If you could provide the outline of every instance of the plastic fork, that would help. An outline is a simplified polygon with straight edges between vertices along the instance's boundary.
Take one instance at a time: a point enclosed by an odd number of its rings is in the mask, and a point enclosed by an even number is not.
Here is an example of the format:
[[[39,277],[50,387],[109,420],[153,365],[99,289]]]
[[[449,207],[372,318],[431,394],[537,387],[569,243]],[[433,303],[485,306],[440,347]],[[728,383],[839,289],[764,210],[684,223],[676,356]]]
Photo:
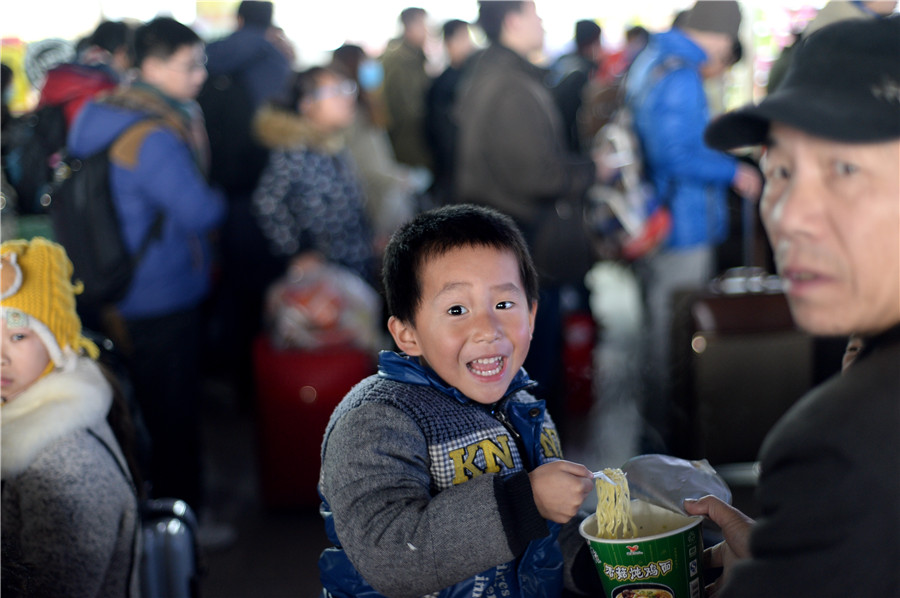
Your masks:
[[[593,479],[601,479],[608,483],[614,485],[618,485],[612,479],[601,470],[592,473]]]

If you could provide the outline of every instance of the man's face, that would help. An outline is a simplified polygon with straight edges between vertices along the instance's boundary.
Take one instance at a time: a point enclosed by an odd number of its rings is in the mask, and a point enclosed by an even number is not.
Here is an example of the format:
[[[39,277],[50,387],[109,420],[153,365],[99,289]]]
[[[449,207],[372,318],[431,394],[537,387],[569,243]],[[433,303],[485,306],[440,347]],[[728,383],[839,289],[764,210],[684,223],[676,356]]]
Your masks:
[[[141,69],[141,75],[144,80],[154,86],[173,99],[181,101],[188,101],[196,98],[200,91],[207,77],[206,64],[206,58],[203,44],[199,43],[191,46],[183,46],[166,59],[151,56],[144,60]]]
[[[785,125],[773,122],[763,166],[766,182],[760,206],[763,222],[770,239],[794,319],[801,328],[815,335],[872,334],[900,323],[900,141],[865,144],[848,144],[817,138]]]
[[[390,318],[389,328],[400,349],[410,355],[418,356],[446,382],[474,401],[483,404],[493,404],[504,396],[523,363],[529,349],[537,305],[529,306],[516,258],[512,252],[486,247],[462,247],[427,261],[421,273],[422,299],[415,313],[415,325]]]
[[[543,22],[537,13],[535,3],[533,2],[523,2],[520,12],[513,11],[507,17],[507,25],[512,35],[514,35],[519,42],[517,46],[522,48],[529,52],[535,52],[539,51],[543,48],[544,38]]]

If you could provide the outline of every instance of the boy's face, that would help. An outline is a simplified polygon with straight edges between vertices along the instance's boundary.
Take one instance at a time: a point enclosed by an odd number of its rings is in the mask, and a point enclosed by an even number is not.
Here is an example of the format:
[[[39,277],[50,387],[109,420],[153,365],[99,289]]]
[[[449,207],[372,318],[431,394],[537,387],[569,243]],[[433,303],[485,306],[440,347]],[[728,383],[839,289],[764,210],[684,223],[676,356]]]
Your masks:
[[[415,313],[415,326],[392,317],[389,322],[389,328],[399,348],[409,355],[418,356],[445,381],[479,404],[492,404],[502,398],[527,355],[533,330],[537,305],[529,307],[515,255],[510,251],[486,247],[461,247],[426,262],[420,274],[422,297]]]
[[[36,333],[27,327],[9,327],[4,317],[0,322],[0,331],[2,342],[2,356],[0,378],[0,394],[5,402],[11,401],[40,377],[50,362],[50,356],[45,346]]]
[[[191,45],[182,46],[167,58],[152,56],[146,57],[141,66],[141,77],[148,83],[154,86],[173,99],[186,102],[195,99],[201,90],[207,77],[205,49],[202,43]]]

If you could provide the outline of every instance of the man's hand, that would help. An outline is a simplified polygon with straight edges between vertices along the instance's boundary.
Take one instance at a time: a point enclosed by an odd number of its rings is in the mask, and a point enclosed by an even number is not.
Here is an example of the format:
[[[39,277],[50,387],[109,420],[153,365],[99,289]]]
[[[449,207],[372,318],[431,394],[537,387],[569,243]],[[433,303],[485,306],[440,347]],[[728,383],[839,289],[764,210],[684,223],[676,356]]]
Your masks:
[[[705,515],[720,527],[724,537],[724,541],[704,551],[704,565],[709,568],[723,567],[723,575],[707,588],[708,596],[713,596],[718,589],[726,582],[732,565],[736,562],[750,557],[749,538],[754,522],[740,511],[714,496],[707,496],[698,500],[690,499],[684,501],[684,507],[689,515]]]
[[[594,484],[591,471],[584,466],[576,463],[561,460],[544,464],[529,473],[535,504],[543,517],[558,523],[566,523],[576,514],[584,500],[591,491]]]
[[[762,177],[758,169],[748,164],[742,162],[738,162],[735,174],[732,182],[732,186],[737,193],[742,197],[750,201],[757,202],[761,195],[763,182]]]

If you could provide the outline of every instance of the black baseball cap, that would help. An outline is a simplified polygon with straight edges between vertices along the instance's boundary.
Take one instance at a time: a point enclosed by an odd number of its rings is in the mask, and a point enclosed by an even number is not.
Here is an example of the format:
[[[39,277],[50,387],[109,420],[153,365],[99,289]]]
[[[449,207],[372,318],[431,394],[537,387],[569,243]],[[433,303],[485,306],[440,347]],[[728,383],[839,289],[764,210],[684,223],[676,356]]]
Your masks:
[[[751,105],[725,114],[712,121],[705,130],[704,139],[710,147],[721,150],[762,144],[766,141],[771,121],[778,121],[812,135],[835,141],[851,143],[872,143],[900,138],[900,14],[885,18],[855,19],[832,24],[811,34],[800,42],[792,57],[789,68],[781,85],[758,105]]]

